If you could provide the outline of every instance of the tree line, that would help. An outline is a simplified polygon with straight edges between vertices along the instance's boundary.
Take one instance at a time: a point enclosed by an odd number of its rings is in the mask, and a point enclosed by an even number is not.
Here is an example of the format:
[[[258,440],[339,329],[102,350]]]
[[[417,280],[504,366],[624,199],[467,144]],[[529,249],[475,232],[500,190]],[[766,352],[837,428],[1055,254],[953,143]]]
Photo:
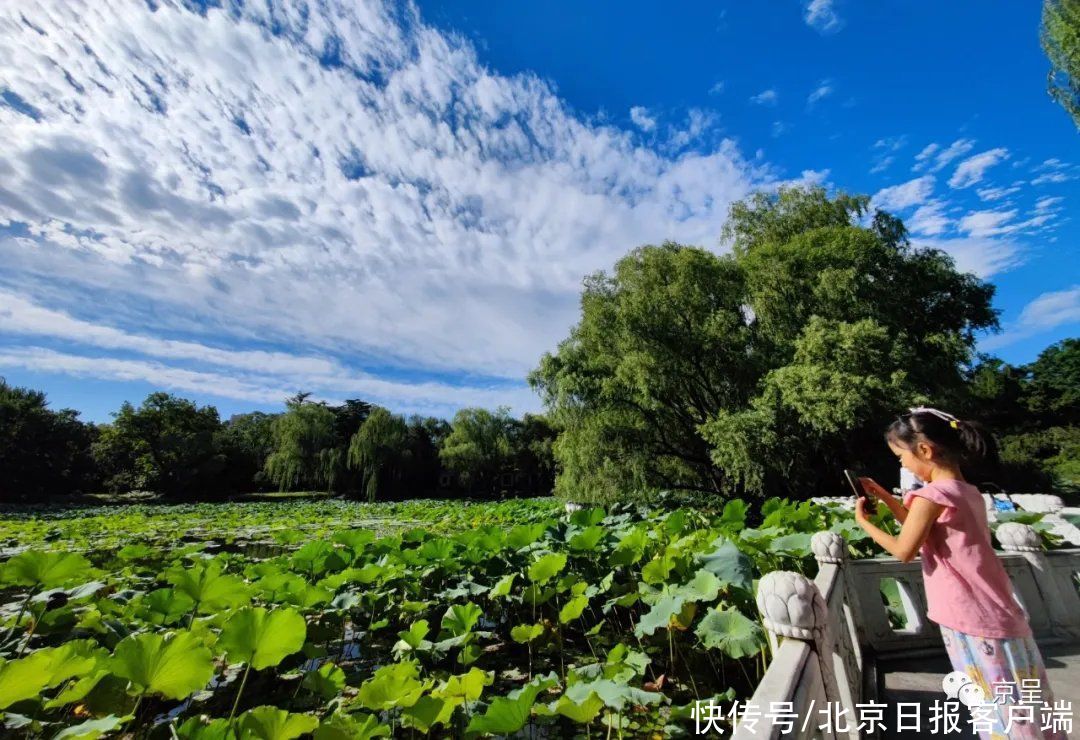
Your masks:
[[[545,404],[545,414],[512,419],[506,410],[464,409],[451,420],[403,416],[356,399],[332,406],[298,393],[280,414],[246,413],[221,422],[216,409],[163,393],[152,394],[137,408],[125,403],[109,425],[84,425],[73,410],[49,411],[43,394],[0,384],[0,495],[33,498],[75,490],[153,490],[178,497],[258,490],[324,490],[368,499],[445,495],[495,496],[554,493],[576,501],[609,501],[669,490],[714,499],[837,494],[842,468],[857,468],[885,482],[897,480],[897,465],[881,434],[899,410],[925,402],[989,424],[999,437],[1004,465],[976,473],[1012,491],[1080,490],[1080,339],[1067,339],[1046,349],[1031,364],[1016,366],[976,352],[977,333],[1000,329],[992,284],[959,270],[947,252],[912,246],[902,220],[880,210],[870,213],[870,198],[810,187],[758,193],[732,206],[721,238],[731,248],[723,254],[671,242],[638,247],[617,262],[612,273],[598,272],[584,279],[579,321],[528,377]]]
[[[965,417],[988,420],[1001,439],[1006,466],[976,473],[1013,490],[1068,490],[1080,485],[1077,415],[1080,361],[1076,339],[1051,347],[1029,366],[1015,367],[975,353],[976,333],[999,329],[993,285],[958,270],[947,252],[912,246],[902,220],[879,210],[871,214],[867,195],[828,194],[817,186],[758,193],[733,205],[721,237],[731,250],[723,254],[670,242],[639,247],[617,262],[612,273],[598,272],[586,278],[579,321],[555,351],[546,354],[529,378],[559,434],[554,447],[557,468],[556,493],[569,498],[604,501],[625,497],[627,491],[661,489],[711,497],[809,496],[838,494],[843,468],[857,468],[884,481],[897,481],[897,465],[881,437],[884,429],[904,408],[926,402]]]
[[[12,386],[0,378],[0,501],[39,501],[80,492],[154,491],[169,497],[207,499],[259,491],[326,491],[374,501],[430,496],[465,496],[483,498],[549,494],[553,484],[552,429],[541,415],[512,418],[507,409],[462,408],[452,420],[396,414],[382,407],[352,398],[339,405],[313,401],[306,392],[287,399],[283,413],[254,412],[236,415],[223,422],[216,408],[163,392],[152,393],[137,407],[126,401],[107,424],[83,423],[72,409],[51,410],[43,392]]]

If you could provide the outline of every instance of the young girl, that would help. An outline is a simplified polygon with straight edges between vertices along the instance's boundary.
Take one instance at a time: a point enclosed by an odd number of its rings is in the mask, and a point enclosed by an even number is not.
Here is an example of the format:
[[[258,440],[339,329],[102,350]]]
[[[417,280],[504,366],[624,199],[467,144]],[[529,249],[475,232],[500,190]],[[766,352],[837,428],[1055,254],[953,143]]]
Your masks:
[[[904,494],[902,504],[871,478],[859,479],[866,491],[886,504],[902,526],[896,537],[870,523],[861,496],[855,503],[855,519],[876,543],[901,561],[908,562],[921,553],[929,619],[938,624],[954,670],[963,672],[984,690],[985,702],[997,702],[992,733],[980,733],[991,740],[1010,738],[1066,739],[1064,731],[1040,730],[1044,723],[1041,703],[1054,704],[1044,664],[1024,611],[1013,597],[1010,579],[993,549],[983,497],[978,489],[966,481],[961,469],[978,462],[996,462],[997,449],[992,437],[979,425],[935,409],[921,407],[899,417],[886,431],[886,440],[902,466],[927,484]],[[1020,708],[1006,709],[1006,705],[1034,700],[1036,705],[1030,712],[1034,722],[1022,722],[1029,715]],[[1038,693],[1022,691],[1037,685]]]

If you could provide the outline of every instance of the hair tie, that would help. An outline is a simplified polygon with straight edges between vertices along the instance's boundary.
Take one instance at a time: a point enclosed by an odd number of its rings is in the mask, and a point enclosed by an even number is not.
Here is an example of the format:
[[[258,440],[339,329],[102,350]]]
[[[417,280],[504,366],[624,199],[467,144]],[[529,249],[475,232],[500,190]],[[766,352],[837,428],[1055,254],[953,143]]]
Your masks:
[[[928,413],[950,423],[953,428],[957,428],[956,422],[958,421],[956,417],[952,415],[934,408],[923,406],[910,408],[909,411],[911,414],[922,413]]]
[[[958,424],[957,420],[954,419],[950,421],[950,426],[955,429],[958,429]]]

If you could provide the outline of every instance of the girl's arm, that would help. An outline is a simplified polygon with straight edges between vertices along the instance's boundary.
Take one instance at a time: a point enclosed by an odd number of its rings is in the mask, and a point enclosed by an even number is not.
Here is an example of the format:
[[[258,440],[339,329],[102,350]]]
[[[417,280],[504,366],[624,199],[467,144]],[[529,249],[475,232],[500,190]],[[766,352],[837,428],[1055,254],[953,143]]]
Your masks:
[[[932,526],[946,507],[920,497],[914,497],[910,510],[906,510],[906,516],[899,536],[894,536],[885,532],[869,521],[863,509],[864,503],[863,499],[857,499],[855,506],[855,520],[875,542],[892,555],[903,562],[909,562],[914,559],[928,535]]]
[[[863,477],[858,479],[867,491],[883,502],[890,510],[895,518],[903,525],[908,515],[908,509],[888,491],[871,478]]]

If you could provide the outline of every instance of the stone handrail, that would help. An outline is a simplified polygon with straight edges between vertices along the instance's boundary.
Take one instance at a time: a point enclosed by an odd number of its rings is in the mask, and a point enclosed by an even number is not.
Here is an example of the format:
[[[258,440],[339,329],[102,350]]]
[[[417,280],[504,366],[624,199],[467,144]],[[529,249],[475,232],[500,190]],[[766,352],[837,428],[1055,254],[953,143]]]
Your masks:
[[[907,563],[888,557],[852,561],[847,558],[847,545],[838,533],[828,531],[815,533],[810,544],[820,569],[813,581],[798,573],[779,571],[766,574],[759,582],[757,604],[774,656],[749,703],[765,718],[778,707],[798,718],[789,733],[784,726],[762,718],[753,724],[742,720],[734,729],[733,738],[859,738],[857,704],[879,700],[878,662],[893,657],[944,653],[939,627],[925,617],[927,606],[919,560]],[[1012,581],[1015,598],[1026,611],[1037,641],[1044,643],[1080,639],[1080,595],[1074,580],[1080,572],[1080,548],[1043,552],[1037,532],[1028,525],[1008,522],[998,525],[996,533],[1004,552],[998,555]],[[891,627],[888,610],[881,598],[881,580],[895,578],[906,622],[900,629]],[[836,727],[823,729],[829,704],[847,711]]]

